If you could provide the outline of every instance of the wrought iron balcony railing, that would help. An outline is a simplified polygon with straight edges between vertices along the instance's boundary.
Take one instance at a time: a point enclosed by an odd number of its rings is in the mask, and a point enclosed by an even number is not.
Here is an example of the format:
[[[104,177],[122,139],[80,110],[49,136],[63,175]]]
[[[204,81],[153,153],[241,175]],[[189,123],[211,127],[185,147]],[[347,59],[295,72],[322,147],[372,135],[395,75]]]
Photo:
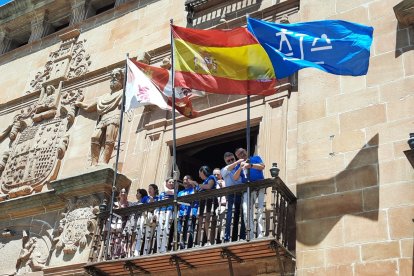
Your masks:
[[[108,212],[100,214],[99,229],[94,238],[89,263],[100,262],[111,260],[129,260],[143,256],[159,256],[166,253],[173,254],[190,250],[194,251],[201,247],[227,245],[271,239],[291,254],[295,248],[295,218],[296,198],[279,178],[272,178],[226,188],[201,192],[185,196],[179,197],[176,203],[172,199],[114,210],[114,216],[110,222]],[[250,192],[250,205],[246,201],[248,188]],[[175,204],[177,204],[177,214],[173,213]],[[110,231],[108,240],[108,223],[110,223]],[[250,212],[250,221],[246,216]],[[176,227],[174,223],[175,217],[177,218]],[[223,198],[228,201],[225,205]]]

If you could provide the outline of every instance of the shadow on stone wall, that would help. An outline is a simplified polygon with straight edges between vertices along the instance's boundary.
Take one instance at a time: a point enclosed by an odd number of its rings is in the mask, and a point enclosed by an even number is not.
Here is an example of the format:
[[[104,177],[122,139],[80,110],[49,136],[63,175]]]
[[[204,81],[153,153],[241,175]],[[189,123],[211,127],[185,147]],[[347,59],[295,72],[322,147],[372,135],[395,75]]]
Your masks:
[[[379,196],[378,137],[378,133],[365,145],[361,149],[344,170],[333,177],[325,180],[303,183],[297,185],[297,193],[298,201],[296,217],[297,223],[297,241],[306,245],[315,245],[323,242],[334,227],[345,215],[352,215],[362,217],[376,221],[378,220]],[[331,234],[339,239],[342,233]]]
[[[399,23],[395,32],[396,32],[395,58],[396,56],[396,58],[405,53],[414,49],[414,46],[411,45],[414,43],[414,27],[413,25],[409,26],[405,26],[400,23]]]

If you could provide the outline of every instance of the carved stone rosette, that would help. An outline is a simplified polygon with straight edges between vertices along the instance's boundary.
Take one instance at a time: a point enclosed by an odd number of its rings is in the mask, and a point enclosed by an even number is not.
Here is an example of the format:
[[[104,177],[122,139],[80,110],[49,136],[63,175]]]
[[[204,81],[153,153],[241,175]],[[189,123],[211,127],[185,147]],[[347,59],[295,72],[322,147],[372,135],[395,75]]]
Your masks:
[[[25,94],[29,94],[40,90],[43,84],[51,83],[55,83],[62,80],[65,80],[81,76],[88,72],[88,69],[91,63],[89,54],[87,54],[84,46],[86,39],[78,41],[79,31],[76,30],[61,36],[62,40],[57,51],[51,52],[47,61],[42,69],[36,73],[34,77],[30,82],[26,91]]]
[[[62,219],[60,220],[58,228],[55,232],[55,236],[54,240],[56,243],[56,249],[58,252],[63,251],[64,255],[75,254],[79,248],[84,248],[91,239],[92,235],[95,231],[97,226],[97,219],[96,215],[99,210],[99,198],[96,196],[90,196],[80,199],[76,199],[69,203],[66,212],[62,214]]]
[[[83,92],[79,89],[62,92],[61,89],[62,83],[57,87],[50,85],[43,87],[38,101],[35,105],[23,110],[15,118],[9,133],[10,141],[11,141],[9,150],[1,155],[0,164],[0,184],[1,190],[0,197],[0,201],[9,198],[13,198],[30,194],[34,191],[39,193],[45,184],[52,180],[56,179],[60,166],[60,160],[63,158],[69,142],[69,136],[67,132],[73,122],[75,115],[75,108],[74,101],[83,101]]]

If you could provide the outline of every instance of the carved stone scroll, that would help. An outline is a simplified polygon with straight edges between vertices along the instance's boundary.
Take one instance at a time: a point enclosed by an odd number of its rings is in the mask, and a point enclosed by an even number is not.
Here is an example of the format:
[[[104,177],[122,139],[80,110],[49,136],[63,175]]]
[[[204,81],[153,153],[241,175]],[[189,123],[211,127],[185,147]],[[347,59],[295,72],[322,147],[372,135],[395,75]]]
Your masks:
[[[28,85],[25,94],[29,94],[40,90],[43,84],[56,83],[62,80],[65,80],[81,76],[88,72],[88,69],[91,63],[89,54],[87,54],[84,46],[86,41],[85,39],[78,42],[79,31],[72,31],[61,36],[61,42],[58,50],[50,53],[48,60],[42,69],[38,71]]]

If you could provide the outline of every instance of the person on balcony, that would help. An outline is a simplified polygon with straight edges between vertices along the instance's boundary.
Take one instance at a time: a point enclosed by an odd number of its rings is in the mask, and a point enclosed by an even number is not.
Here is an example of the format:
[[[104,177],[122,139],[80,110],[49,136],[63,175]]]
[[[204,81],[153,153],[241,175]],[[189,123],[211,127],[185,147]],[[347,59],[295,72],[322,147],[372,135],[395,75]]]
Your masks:
[[[156,226],[156,219],[155,212],[146,211],[142,213],[143,218],[145,222],[144,221],[144,226],[141,230],[137,228],[138,233],[137,234],[139,237],[141,231],[142,231],[140,239],[137,236],[137,240],[135,252],[138,256],[141,251],[141,247],[144,243],[143,255],[147,255],[151,251],[153,242],[154,231]],[[157,184],[150,184],[148,188],[148,197],[144,203],[150,203],[158,201],[158,196],[159,192]]]
[[[135,204],[139,205],[147,202],[149,199],[148,193],[146,189],[137,189],[137,193],[136,195],[137,203]]]
[[[199,244],[209,244],[214,243],[215,229],[215,211],[218,206],[218,202],[217,198],[208,198],[206,199],[200,200],[199,209],[199,225],[202,226],[198,228],[202,231],[198,231],[198,240]],[[207,166],[202,166],[199,170],[199,176],[203,181],[202,185],[198,185],[198,191],[203,192],[203,191],[212,190],[216,189],[217,183],[216,177],[212,174],[211,169]],[[202,238],[201,236],[201,232],[203,232]]]
[[[217,208],[215,213],[217,218],[218,227],[218,231],[217,242],[220,243],[224,237],[224,226],[226,223],[226,207],[227,203],[226,196],[225,197],[224,195],[217,198],[218,200],[218,208]],[[226,183],[222,177],[220,168],[215,168],[213,171],[213,175],[216,177],[217,181],[216,189],[221,189],[226,187]]]
[[[128,250],[127,258],[132,255],[137,256],[139,251],[134,249],[136,248],[135,244],[142,238],[143,229],[145,220],[143,215],[134,213],[128,216],[128,220],[125,226],[123,231],[123,235],[130,239],[130,244],[133,245],[132,251]],[[129,202],[129,206],[134,206],[141,205],[149,198],[146,189],[137,189],[136,193],[136,197],[137,201],[135,202]],[[137,234],[132,236],[133,231]],[[138,233],[137,229],[140,229]]]
[[[260,156],[256,155],[254,156],[248,157],[247,152],[244,148],[236,148],[235,154],[239,160],[240,164],[237,169],[233,177],[235,181],[241,178],[243,183],[252,182],[264,179],[263,170],[266,168]],[[255,211],[255,206],[256,200],[258,204],[257,213],[257,237],[259,238],[263,237],[263,222],[264,202],[264,198],[265,188],[256,191],[251,192],[250,197],[250,205],[247,201],[247,192],[243,193],[243,211],[245,223],[249,223],[250,234],[248,238],[253,239],[254,237],[254,233],[256,228],[254,224],[253,216]],[[247,219],[247,207],[251,210],[249,219]]]
[[[192,248],[193,244],[194,226],[196,222],[197,215],[198,209],[198,201],[186,204],[180,204],[179,207],[178,219],[177,230],[178,238],[180,249]],[[183,182],[184,190],[178,192],[178,197],[194,194],[197,182],[193,181],[192,177],[189,175],[185,175],[182,182]]]
[[[157,230],[157,244],[158,250],[157,252],[161,253],[165,252],[167,247],[167,243],[169,239],[171,221],[172,217],[173,207],[174,206],[170,205],[168,206],[164,206],[157,210],[157,219],[158,223]],[[168,178],[165,182],[164,192],[161,192],[158,198],[158,201],[169,199],[174,199],[174,178]]]
[[[229,194],[227,197],[227,209],[224,241],[229,242],[230,240],[235,241],[238,239],[238,231],[240,219],[241,202],[242,202],[240,194]],[[236,180],[233,177],[238,168],[243,160],[236,160],[234,154],[230,152],[226,152],[224,155],[224,159],[226,166],[221,169],[221,174],[227,187],[242,184],[242,179],[240,178]],[[240,233],[240,239],[245,239],[245,226],[243,218],[241,222]],[[231,233],[232,218],[233,220],[233,229]],[[234,209],[234,219],[233,216],[233,207]]]

